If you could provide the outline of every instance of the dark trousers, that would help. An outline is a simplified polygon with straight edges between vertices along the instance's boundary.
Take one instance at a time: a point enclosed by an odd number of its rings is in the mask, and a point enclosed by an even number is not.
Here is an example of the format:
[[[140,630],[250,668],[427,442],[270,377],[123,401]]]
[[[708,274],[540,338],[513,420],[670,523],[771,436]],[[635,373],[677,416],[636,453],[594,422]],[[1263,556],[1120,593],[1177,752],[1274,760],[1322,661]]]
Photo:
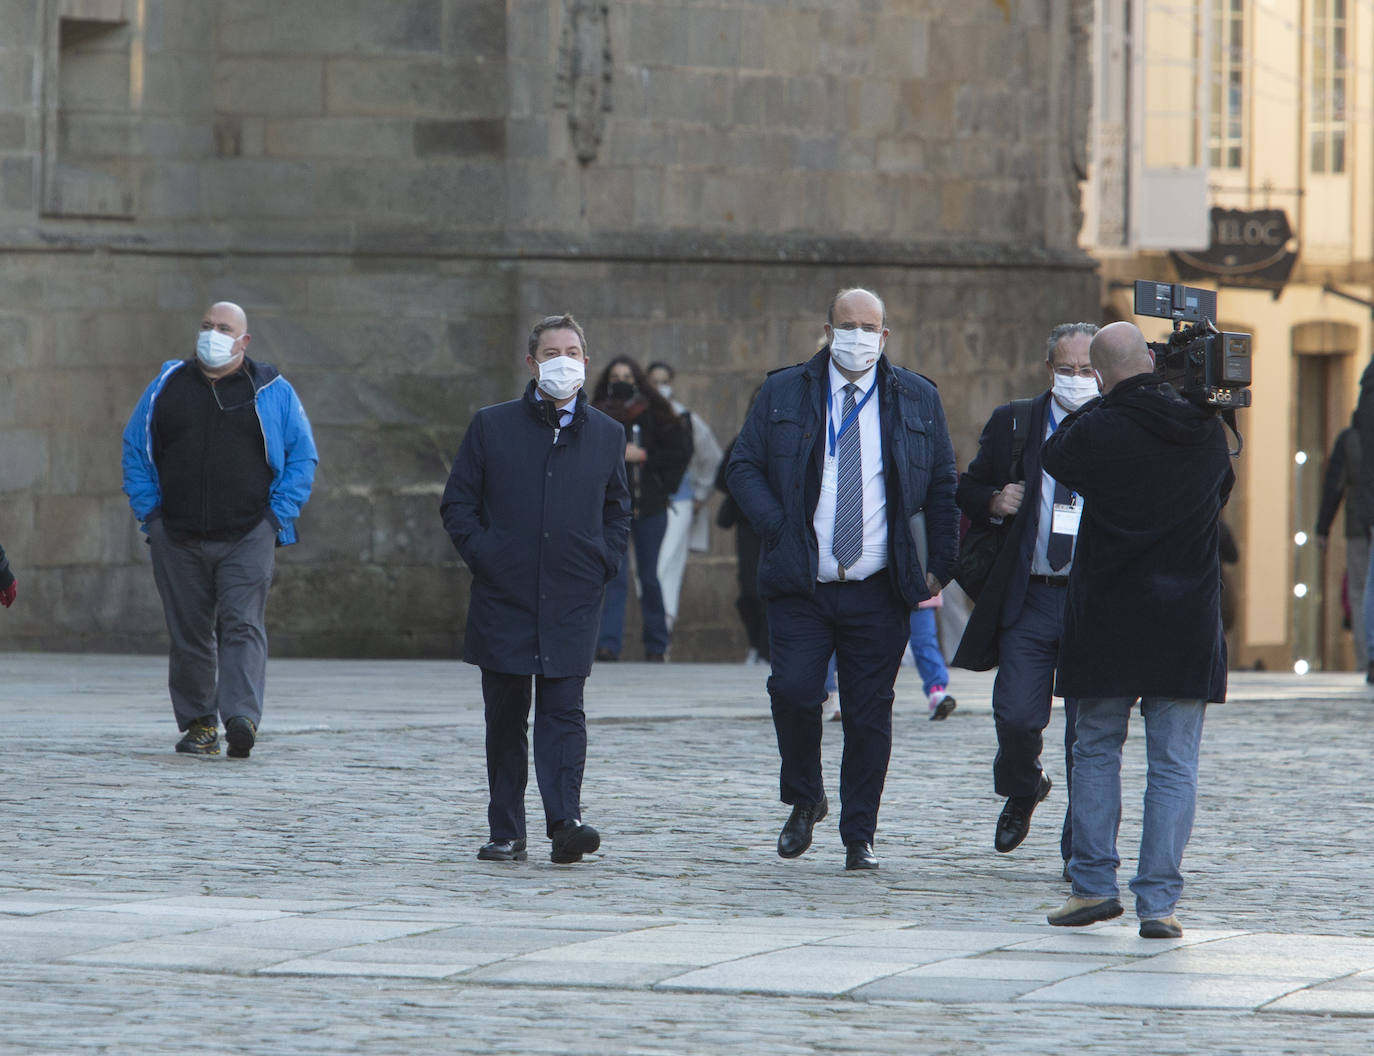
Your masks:
[[[160,518],[149,523],[151,561],[169,635],[169,691],[178,727],[184,731],[195,721],[247,717],[260,726],[263,708],[268,647],[264,616],[274,568],[276,533],[266,518],[241,538],[233,541],[172,540]]]
[[[739,593],[736,603],[736,608],[744,625],[750,646],[761,660],[767,661],[769,657],[769,640],[766,605],[758,595],[757,582],[761,542],[746,520],[741,518],[735,525]]]
[[[814,804],[825,795],[821,764],[822,714],[827,666],[832,652],[836,655],[844,744],[840,776],[840,836],[845,843],[873,841],[891,748],[891,721],[895,681],[909,634],[908,610],[885,570],[859,583],[818,583],[813,597],[791,596],[768,601],[772,673],[767,683],[781,760],[780,789],[784,804]]]
[[[1050,722],[1054,678],[1063,626],[1067,588],[1031,582],[1018,620],[1000,634],[1000,661],[993,688],[993,709],[999,748],[994,763],[995,790],[1000,797],[1029,796],[1036,792],[1042,771],[1043,732]],[[1065,769],[1069,795],[1072,790],[1072,747],[1075,739],[1076,701],[1067,700],[1065,714]],[[1071,821],[1067,808],[1061,839],[1061,857],[1069,858],[1071,849]]]
[[[642,623],[642,639],[646,655],[665,655],[670,642],[662,590],[657,574],[659,552],[666,530],[668,513],[664,511],[636,519],[630,524],[635,564],[640,586],[640,604]],[[628,553],[622,561],[618,574],[606,586],[597,649],[603,649],[618,657],[623,646],[625,615],[629,589],[630,561]]]
[[[580,818],[580,791],[586,756],[586,730],[583,703],[584,677],[548,678],[538,676],[505,674],[482,668],[482,682],[486,727],[486,754],[490,796],[488,812],[491,840],[500,841],[526,838],[524,802],[528,771],[528,721],[533,677],[535,713],[534,746],[536,777],[545,812],[547,834],[551,835],[554,826],[561,821]]]

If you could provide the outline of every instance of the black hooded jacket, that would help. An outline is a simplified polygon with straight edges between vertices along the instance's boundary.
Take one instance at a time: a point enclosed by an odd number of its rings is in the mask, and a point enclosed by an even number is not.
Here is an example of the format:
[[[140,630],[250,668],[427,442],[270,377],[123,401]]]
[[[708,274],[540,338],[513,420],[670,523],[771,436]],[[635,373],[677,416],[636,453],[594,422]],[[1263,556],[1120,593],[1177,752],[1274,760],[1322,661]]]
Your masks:
[[[1055,690],[1064,697],[1087,698],[1152,696],[1221,701],[1225,698],[1227,660],[1220,608],[1219,516],[1235,481],[1222,424],[1216,414],[1185,401],[1153,374],[1143,374],[1121,381],[1105,398],[1095,400],[1065,420],[1042,448],[1043,467],[1054,477],[1086,499],[1071,572]]]

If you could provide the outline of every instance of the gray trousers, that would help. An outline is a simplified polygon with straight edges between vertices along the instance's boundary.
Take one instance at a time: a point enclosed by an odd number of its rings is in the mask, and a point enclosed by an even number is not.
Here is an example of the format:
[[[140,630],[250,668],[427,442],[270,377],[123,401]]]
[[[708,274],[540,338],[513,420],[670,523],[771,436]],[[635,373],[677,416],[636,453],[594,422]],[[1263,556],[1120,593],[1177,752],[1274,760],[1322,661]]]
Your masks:
[[[267,654],[265,611],[274,565],[276,534],[266,518],[246,535],[233,542],[196,541],[177,542],[169,538],[159,519],[148,525],[154,579],[161,597],[170,640],[169,689],[178,728],[184,731],[193,721],[246,716],[259,726],[263,707]]]

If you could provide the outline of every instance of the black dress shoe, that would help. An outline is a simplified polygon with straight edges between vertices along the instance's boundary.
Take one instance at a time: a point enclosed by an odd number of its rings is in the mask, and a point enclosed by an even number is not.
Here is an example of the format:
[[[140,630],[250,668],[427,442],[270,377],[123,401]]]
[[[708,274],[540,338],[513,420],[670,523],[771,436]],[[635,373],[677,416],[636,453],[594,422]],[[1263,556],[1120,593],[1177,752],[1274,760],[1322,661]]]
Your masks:
[[[791,813],[778,838],[778,852],[781,857],[790,859],[800,856],[809,848],[812,842],[812,832],[816,823],[825,818],[828,812],[828,801],[823,795],[818,804],[805,805],[801,804],[794,805]]]
[[[585,854],[597,851],[600,845],[599,833],[593,827],[581,823],[580,819],[573,819],[557,823],[551,834],[552,845],[551,860],[556,864],[570,864],[580,861]]]
[[[1052,787],[1051,779],[1042,772],[1039,787],[1034,795],[1008,798],[998,821],[994,841],[995,849],[1000,853],[1007,853],[1019,846],[1028,834],[1031,817],[1037,805],[1047,797]]]
[[[879,868],[879,862],[870,843],[864,842],[846,843],[846,870],[873,870]]]
[[[484,861],[523,861],[527,860],[526,839],[517,839],[504,841],[492,841],[480,848],[477,854],[478,859]]]

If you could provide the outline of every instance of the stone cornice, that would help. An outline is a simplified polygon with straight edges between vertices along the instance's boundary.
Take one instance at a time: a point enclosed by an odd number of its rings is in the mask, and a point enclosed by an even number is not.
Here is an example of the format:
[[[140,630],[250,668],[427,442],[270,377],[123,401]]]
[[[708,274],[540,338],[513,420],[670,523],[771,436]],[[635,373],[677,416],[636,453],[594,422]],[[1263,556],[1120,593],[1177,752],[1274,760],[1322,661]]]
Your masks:
[[[1049,249],[1027,244],[946,240],[915,241],[857,237],[835,238],[795,234],[773,236],[674,232],[597,233],[437,231],[433,229],[370,229],[356,224],[293,226],[280,223],[257,225],[239,223],[150,230],[113,231],[110,225],[85,225],[79,228],[31,227],[0,233],[0,253],[106,253],[116,255],[203,257],[356,257],[460,260],[597,261],[611,263],[681,263],[763,265],[1093,270],[1098,264],[1082,250]]]

